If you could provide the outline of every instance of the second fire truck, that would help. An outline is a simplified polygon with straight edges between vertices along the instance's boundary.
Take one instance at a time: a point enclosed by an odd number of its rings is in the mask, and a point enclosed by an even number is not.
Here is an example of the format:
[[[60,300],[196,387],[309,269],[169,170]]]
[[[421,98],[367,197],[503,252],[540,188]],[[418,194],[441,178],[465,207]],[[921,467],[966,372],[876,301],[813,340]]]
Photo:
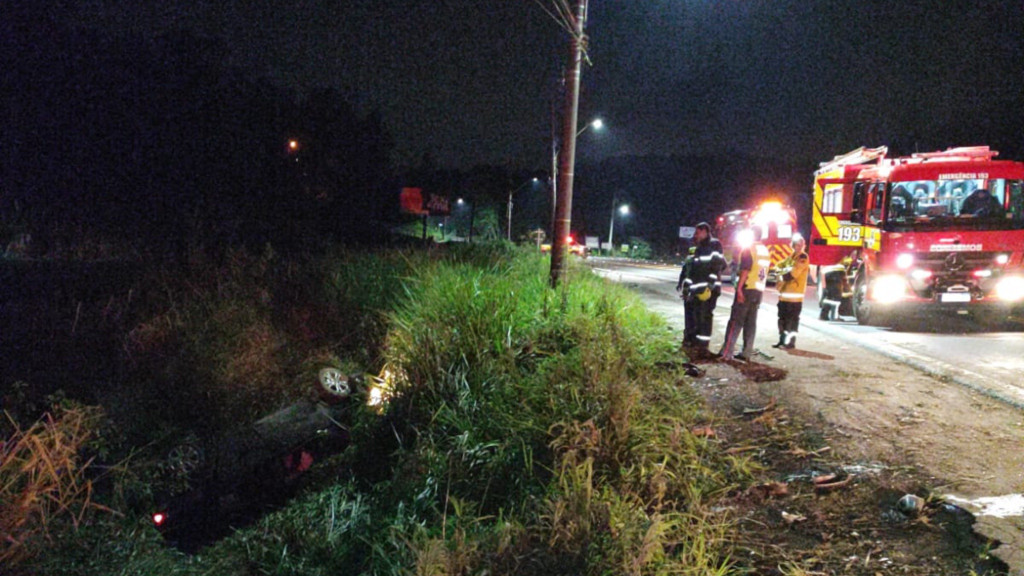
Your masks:
[[[729,264],[728,273],[733,277],[742,250],[749,247],[753,240],[753,234],[749,231],[753,227],[758,227],[761,231],[761,241],[769,250],[771,257],[771,265],[768,272],[768,283],[775,283],[777,266],[793,253],[792,240],[794,236],[799,234],[796,227],[796,218],[794,210],[776,201],[765,201],[755,209],[730,211],[719,216],[716,222],[715,235],[722,242],[726,259]]]
[[[811,234],[808,250],[812,266],[817,266],[819,300],[823,318],[851,312],[861,324],[888,324],[912,314],[934,311],[973,315],[984,324],[997,324],[1020,307],[1024,297],[1024,163],[994,159],[999,153],[981,145],[889,158],[886,147],[858,149],[823,163],[815,174]]]

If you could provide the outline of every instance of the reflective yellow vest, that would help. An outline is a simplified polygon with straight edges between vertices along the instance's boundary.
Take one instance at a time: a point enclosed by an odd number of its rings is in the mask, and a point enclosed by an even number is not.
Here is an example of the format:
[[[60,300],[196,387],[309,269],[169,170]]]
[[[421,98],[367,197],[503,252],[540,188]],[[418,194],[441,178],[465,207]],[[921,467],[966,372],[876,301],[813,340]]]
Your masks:
[[[793,302],[803,302],[809,267],[808,256],[805,251],[792,255],[780,265],[781,279],[777,287],[780,301]]]
[[[755,242],[751,247],[752,265],[751,269],[748,274],[744,288],[764,291],[766,287],[768,270],[770,266],[771,260],[770,253],[767,247],[759,242]]]

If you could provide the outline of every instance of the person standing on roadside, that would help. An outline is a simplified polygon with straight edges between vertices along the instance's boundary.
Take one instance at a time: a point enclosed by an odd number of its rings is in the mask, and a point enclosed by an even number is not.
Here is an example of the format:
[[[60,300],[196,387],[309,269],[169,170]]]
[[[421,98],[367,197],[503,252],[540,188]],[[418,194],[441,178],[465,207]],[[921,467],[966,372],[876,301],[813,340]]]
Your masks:
[[[724,359],[750,361],[754,352],[754,343],[756,332],[758,311],[766,284],[768,269],[770,265],[770,254],[766,246],[760,242],[762,229],[755,225],[750,230],[753,235],[752,245],[741,253],[733,303],[723,345],[718,355]],[[734,355],[735,346],[741,330],[743,334],[743,348],[741,354]]]
[[[794,349],[797,335],[809,268],[808,256],[805,250],[806,244],[803,238],[798,234],[793,237],[792,243],[793,253],[780,265],[781,281],[777,287],[779,296],[778,307],[778,318],[779,342],[772,347]]]
[[[679,279],[677,283],[676,290],[679,294],[684,306],[684,331],[683,346],[693,346],[696,342],[696,323],[694,313],[696,307],[689,302],[689,290],[690,282],[687,281],[689,271],[693,264],[696,247],[695,245],[688,248],[687,256],[683,262]]]
[[[714,309],[721,291],[720,274],[726,264],[721,243],[711,235],[711,229],[709,223],[701,222],[695,228],[693,255],[689,266],[685,268],[680,279],[688,314],[692,310],[693,326],[689,342],[684,336],[684,344],[706,349],[710,344]]]

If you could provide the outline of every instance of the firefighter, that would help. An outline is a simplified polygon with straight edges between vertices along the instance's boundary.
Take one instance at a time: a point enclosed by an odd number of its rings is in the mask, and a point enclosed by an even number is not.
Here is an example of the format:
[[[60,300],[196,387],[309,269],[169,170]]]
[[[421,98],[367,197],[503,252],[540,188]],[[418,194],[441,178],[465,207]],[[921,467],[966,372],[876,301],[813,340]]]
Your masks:
[[[856,247],[850,254],[842,259],[839,264],[821,269],[821,277],[818,281],[823,283],[824,298],[822,298],[819,319],[832,321],[840,319],[841,314],[852,315],[853,279],[862,262],[861,249]]]
[[[761,230],[759,226],[755,226],[750,229],[753,234],[753,241],[750,247],[742,252],[739,266],[734,299],[723,345],[718,354],[722,359],[749,361],[754,353],[754,342],[756,334],[757,316],[758,310],[767,281],[767,274],[771,261],[768,248],[760,242]],[[741,354],[733,356],[736,343],[741,330],[743,334],[743,347]]]
[[[679,279],[676,288],[684,305],[684,333],[683,346],[693,346],[696,342],[696,325],[694,313],[696,306],[687,302],[689,297],[689,283],[687,279],[689,273],[689,269],[692,267],[696,246],[690,246],[686,257],[683,262]]]
[[[1002,207],[998,199],[993,196],[987,189],[981,188],[972,192],[962,203],[960,213],[962,215],[986,216],[995,215],[1000,215],[1002,211]]]
[[[808,256],[805,250],[806,244],[804,239],[797,233],[792,240],[793,253],[779,265],[779,270],[782,281],[777,286],[779,296],[778,307],[778,318],[779,342],[772,347],[794,349],[797,335],[809,268]]]
[[[720,275],[726,264],[721,243],[711,235],[711,229],[709,223],[701,222],[695,227],[694,244],[688,266],[684,266],[679,283],[685,300],[687,328],[684,332],[684,344],[702,348],[708,348],[711,337],[713,314],[721,288]]]

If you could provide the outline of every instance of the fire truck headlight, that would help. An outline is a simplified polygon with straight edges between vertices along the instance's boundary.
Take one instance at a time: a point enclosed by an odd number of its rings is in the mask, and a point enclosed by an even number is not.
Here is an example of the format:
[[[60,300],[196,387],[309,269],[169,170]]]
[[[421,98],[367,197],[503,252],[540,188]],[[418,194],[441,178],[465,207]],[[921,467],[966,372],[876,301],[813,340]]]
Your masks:
[[[907,282],[902,276],[894,275],[886,275],[876,278],[872,285],[872,299],[877,302],[884,304],[896,302],[904,298],[907,292]]]
[[[1007,254],[1000,254],[998,255],[997,255],[995,260],[997,265],[1004,265],[1008,263],[1009,259],[1009,255]]]
[[[898,255],[896,261],[896,265],[899,269],[904,270],[908,269],[913,265],[914,261],[914,256],[909,253],[902,253]]]
[[[1008,276],[1001,279],[996,286],[995,292],[999,299],[1006,301],[1013,302],[1024,300],[1024,277],[1018,276]]]

